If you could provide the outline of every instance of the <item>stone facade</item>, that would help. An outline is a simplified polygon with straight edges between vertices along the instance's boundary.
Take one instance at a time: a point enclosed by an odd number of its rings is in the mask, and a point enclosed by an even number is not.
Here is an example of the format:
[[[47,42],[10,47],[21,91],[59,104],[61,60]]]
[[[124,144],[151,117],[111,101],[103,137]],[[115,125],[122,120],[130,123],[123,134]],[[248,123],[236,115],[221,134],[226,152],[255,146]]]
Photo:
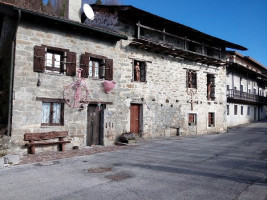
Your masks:
[[[24,134],[29,132],[67,131],[72,142],[67,148],[74,146],[85,146],[87,134],[87,110],[72,109],[64,105],[64,126],[41,126],[42,108],[42,102],[35,99],[39,97],[62,99],[64,87],[74,81],[78,77],[71,77],[64,75],[58,75],[46,73],[37,73],[33,71],[34,45],[45,45],[67,49],[77,53],[77,68],[80,61],[80,55],[86,52],[92,53],[112,58],[114,62],[114,80],[117,84],[115,89],[109,95],[103,92],[103,80],[85,79],[90,92],[90,101],[112,102],[112,105],[106,105],[104,112],[104,145],[112,145],[117,135],[130,131],[130,104],[134,103],[142,105],[143,113],[142,137],[172,136],[175,127],[179,129],[181,135],[192,135],[219,132],[224,132],[226,128],[225,110],[226,104],[225,81],[226,77],[224,68],[208,66],[188,61],[184,61],[166,56],[154,54],[129,47],[129,41],[121,40],[115,44],[80,35],[68,34],[61,31],[40,26],[23,23],[18,27],[15,63],[13,111],[12,126],[12,141],[17,147],[16,152],[26,152],[23,139]],[[147,61],[147,82],[132,82],[132,65],[133,59]],[[198,75],[198,88],[193,96],[193,110],[191,110],[191,96],[186,85],[186,69],[196,70]],[[207,73],[215,74],[216,84],[216,101],[208,101],[206,95],[206,83]],[[188,113],[197,113],[197,126],[188,126]],[[215,127],[208,127],[208,112],[215,113]],[[41,84],[37,86],[38,78]],[[37,148],[37,152],[44,150]]]
[[[172,48],[161,49],[157,52],[150,51],[145,48],[137,47],[133,45],[136,39],[136,25],[134,21],[127,23],[119,18],[117,12],[105,12],[104,19],[98,11],[98,16],[93,23],[87,23],[88,27],[80,23],[67,20],[61,20],[35,13],[36,17],[41,21],[45,21],[44,25],[30,20],[27,15],[34,15],[34,13],[22,13],[25,17],[18,26],[16,37],[16,45],[14,55],[14,72],[12,108],[12,131],[11,136],[12,152],[22,154],[27,152],[24,139],[24,133],[40,133],[54,131],[67,131],[70,143],[65,145],[67,150],[75,146],[82,147],[88,146],[89,131],[90,123],[90,104],[96,106],[98,102],[102,103],[100,126],[102,137],[102,144],[106,146],[113,145],[117,137],[123,133],[131,132],[132,126],[132,106],[137,105],[139,109],[138,120],[138,134],[144,138],[163,137],[168,137],[180,135],[194,135],[225,132],[227,128],[227,112],[225,52],[225,46],[219,46],[215,41],[220,40],[218,44],[225,44],[219,39],[215,39],[202,33],[201,40],[196,35],[192,37],[203,41],[175,40],[179,37],[165,37],[169,43],[177,43],[177,48],[185,48],[187,42],[194,46],[187,49],[176,49],[181,55],[172,54]],[[48,99],[64,101],[63,91],[67,86],[78,79],[78,74],[71,76],[65,72],[61,74],[52,73],[48,71],[36,72],[35,68],[35,47],[43,46],[64,49],[76,53],[76,69],[83,67],[82,58],[85,53],[113,60],[113,79],[116,83],[116,87],[109,93],[105,93],[103,85],[104,79],[88,77],[84,79],[89,90],[89,106],[84,109],[70,108],[65,102],[63,111],[64,115],[64,123],[52,126],[42,124],[44,108],[44,99]],[[135,81],[135,62],[141,62],[145,68],[145,81]],[[188,72],[195,72],[197,86],[190,88],[188,81]],[[208,83],[212,76],[213,86],[212,100],[208,98]],[[36,152],[51,150],[57,150],[55,145],[41,147],[37,147]],[[203,45],[204,37],[209,37],[208,41],[212,41],[215,48],[211,51],[213,47]],[[142,33],[154,40],[162,36],[148,32]],[[187,34],[192,33],[188,27],[182,27]],[[70,11],[74,17],[72,20],[77,20],[74,10]],[[116,33],[127,36],[117,38]],[[233,47],[242,48],[234,44],[229,44]],[[133,12],[143,12],[135,8]],[[115,37],[111,40],[107,35]],[[178,26],[173,22],[173,26]],[[74,31],[78,29],[84,31]]]

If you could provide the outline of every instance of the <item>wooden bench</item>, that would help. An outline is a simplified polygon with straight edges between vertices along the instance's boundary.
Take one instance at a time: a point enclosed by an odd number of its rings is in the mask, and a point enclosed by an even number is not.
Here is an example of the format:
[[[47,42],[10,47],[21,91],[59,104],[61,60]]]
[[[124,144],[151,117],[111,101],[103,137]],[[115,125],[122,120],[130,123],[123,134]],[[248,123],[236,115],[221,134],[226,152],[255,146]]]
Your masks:
[[[34,154],[35,154],[35,146],[52,145],[58,144],[59,145],[59,149],[60,151],[64,151],[65,149],[65,145],[66,143],[70,143],[70,141],[64,141],[64,138],[69,135],[67,131],[52,131],[52,132],[34,133],[27,133],[24,135],[24,139],[25,141],[29,141],[29,143],[25,144],[29,149],[29,153]],[[48,140],[55,139],[58,138],[58,141],[46,141]]]

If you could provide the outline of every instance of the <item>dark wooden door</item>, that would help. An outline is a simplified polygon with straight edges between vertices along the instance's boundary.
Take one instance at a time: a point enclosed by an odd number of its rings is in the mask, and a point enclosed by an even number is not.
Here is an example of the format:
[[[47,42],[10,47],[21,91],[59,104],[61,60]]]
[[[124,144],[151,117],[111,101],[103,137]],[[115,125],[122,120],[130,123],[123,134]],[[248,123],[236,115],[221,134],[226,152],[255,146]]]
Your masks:
[[[130,113],[130,132],[134,133],[139,134],[140,120],[140,105],[136,104],[131,104]]]
[[[257,119],[257,110],[255,106],[254,108],[254,121],[258,120]]]
[[[97,145],[101,144],[100,137],[100,114],[102,113],[96,110],[96,105],[89,105],[88,107],[87,120],[88,118],[87,125],[87,146],[96,145]]]

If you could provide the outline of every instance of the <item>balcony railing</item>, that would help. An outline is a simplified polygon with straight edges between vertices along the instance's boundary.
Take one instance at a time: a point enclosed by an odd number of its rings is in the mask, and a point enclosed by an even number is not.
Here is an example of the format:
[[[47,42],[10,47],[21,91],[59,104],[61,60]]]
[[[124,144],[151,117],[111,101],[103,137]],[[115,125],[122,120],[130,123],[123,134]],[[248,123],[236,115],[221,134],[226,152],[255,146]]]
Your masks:
[[[230,100],[230,99],[233,100],[241,101],[246,102],[252,102],[256,103],[265,104],[267,105],[267,97],[251,94],[237,90],[231,89],[227,91],[227,99]]]

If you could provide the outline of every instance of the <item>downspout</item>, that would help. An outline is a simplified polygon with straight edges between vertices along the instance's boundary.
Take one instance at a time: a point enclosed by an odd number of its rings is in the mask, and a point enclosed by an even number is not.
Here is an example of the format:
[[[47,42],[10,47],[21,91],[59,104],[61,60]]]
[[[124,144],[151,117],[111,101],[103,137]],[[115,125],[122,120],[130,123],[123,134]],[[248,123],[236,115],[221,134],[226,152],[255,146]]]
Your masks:
[[[18,28],[19,22],[20,24],[21,16],[21,11],[22,10],[18,9],[18,16],[17,23],[15,29],[14,37],[12,42],[11,57],[10,75],[9,93],[9,101],[8,118],[8,126],[7,135],[10,136],[11,136],[11,130],[12,116],[13,96],[13,92],[14,74],[14,64],[15,56],[14,58],[15,52],[15,40]]]

